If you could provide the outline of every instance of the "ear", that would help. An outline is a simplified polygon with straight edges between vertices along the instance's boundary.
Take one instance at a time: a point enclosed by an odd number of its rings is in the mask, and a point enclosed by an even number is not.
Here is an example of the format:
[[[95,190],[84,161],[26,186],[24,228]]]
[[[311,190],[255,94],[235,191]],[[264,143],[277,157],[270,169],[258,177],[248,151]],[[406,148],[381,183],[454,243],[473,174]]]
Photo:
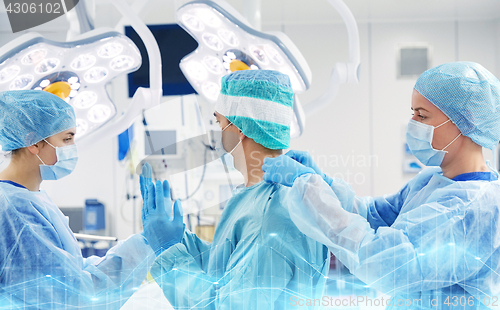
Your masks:
[[[239,137],[241,141],[242,140],[246,137],[242,132],[240,129],[239,133]]]
[[[40,148],[42,143],[40,142],[39,142],[35,144],[27,147],[28,151],[32,154],[34,155],[38,155],[40,151]]]

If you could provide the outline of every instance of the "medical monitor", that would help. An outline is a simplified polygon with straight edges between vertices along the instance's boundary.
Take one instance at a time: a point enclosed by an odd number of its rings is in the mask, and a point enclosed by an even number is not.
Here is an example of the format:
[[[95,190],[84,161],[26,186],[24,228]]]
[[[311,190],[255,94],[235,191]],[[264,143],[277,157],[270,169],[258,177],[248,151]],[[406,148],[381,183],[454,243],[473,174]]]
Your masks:
[[[83,229],[83,220],[84,208],[80,207],[76,208],[72,207],[66,207],[68,208],[61,207],[60,209],[63,214],[69,218],[69,226],[73,233],[79,233],[84,230]]]
[[[182,58],[189,54],[198,47],[198,43],[186,31],[176,24],[164,24],[162,25],[148,25],[159,46],[162,60],[163,96],[184,95],[196,93],[196,92],[187,80],[180,69],[179,64]],[[125,30],[125,35],[131,39],[136,44],[140,51],[142,58],[142,65],[138,70],[128,75],[128,86],[129,97],[132,98],[138,87],[150,88],[149,73],[149,58],[144,44],[132,27],[126,25]]]
[[[144,153],[146,156],[153,155],[177,155],[177,135],[176,131],[172,130],[163,130],[159,131],[146,131],[144,134]]]

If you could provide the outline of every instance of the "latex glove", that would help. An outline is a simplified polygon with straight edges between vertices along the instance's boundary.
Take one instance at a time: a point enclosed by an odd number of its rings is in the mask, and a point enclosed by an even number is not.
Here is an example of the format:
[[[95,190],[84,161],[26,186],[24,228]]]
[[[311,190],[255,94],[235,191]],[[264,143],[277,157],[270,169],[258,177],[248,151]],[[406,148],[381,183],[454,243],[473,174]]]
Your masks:
[[[278,183],[286,186],[291,187],[296,178],[303,174],[310,173],[314,174],[316,172],[311,168],[303,165],[297,161],[288,156],[284,155],[280,155],[279,157],[273,158],[265,158],[262,168],[264,172],[264,176],[263,177],[264,181],[271,183]]]
[[[316,173],[316,174],[320,175],[326,183],[330,186],[332,185],[333,179],[322,172],[313,160],[311,155],[310,154],[310,153],[303,151],[291,150],[284,155],[288,156],[297,161],[303,165],[312,168]]]
[[[142,171],[140,177],[140,184],[141,194],[143,201],[145,200],[145,196],[147,192],[147,184],[149,184],[149,182],[152,182],[152,168],[149,163],[146,162],[142,167]]]
[[[179,200],[175,201],[173,208],[173,216],[169,218],[172,206],[170,196],[170,188],[166,179],[163,183],[157,180],[156,187],[152,181],[147,181],[147,178],[141,175],[141,188],[145,189],[142,213],[143,229],[143,234],[157,257],[165,250],[181,241],[184,233],[185,226],[183,222],[182,207]]]

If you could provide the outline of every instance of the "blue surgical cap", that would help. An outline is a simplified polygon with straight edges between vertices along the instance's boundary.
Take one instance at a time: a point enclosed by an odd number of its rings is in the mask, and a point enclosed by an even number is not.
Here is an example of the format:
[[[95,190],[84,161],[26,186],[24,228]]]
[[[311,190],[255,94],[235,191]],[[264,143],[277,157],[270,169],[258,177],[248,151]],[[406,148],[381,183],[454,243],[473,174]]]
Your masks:
[[[492,150],[496,147],[500,139],[500,82],[495,76],[479,64],[472,62],[455,62],[444,64],[425,71],[418,79],[414,88],[444,113],[458,127],[462,134],[472,139],[475,143]]]
[[[29,146],[49,137],[69,129],[76,127],[75,114],[73,108],[63,100],[57,96],[44,91],[32,90],[20,90],[16,91],[6,91],[0,93],[0,144],[2,147],[2,151],[10,151],[15,150]]]
[[[223,77],[221,91],[214,110],[224,116],[232,123],[241,130],[244,135],[252,139],[257,143],[269,149],[287,149],[290,144],[290,129],[293,116],[293,92],[290,80],[288,76],[277,71],[267,70],[245,70],[234,72]]]

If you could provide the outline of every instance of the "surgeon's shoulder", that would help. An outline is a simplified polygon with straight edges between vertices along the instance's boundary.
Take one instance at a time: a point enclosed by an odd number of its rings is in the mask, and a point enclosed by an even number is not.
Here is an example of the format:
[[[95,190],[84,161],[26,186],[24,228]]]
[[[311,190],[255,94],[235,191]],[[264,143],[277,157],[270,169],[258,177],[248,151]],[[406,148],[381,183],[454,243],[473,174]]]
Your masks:
[[[280,184],[274,183],[271,184],[267,183],[270,188],[271,193],[272,197],[278,197],[282,198],[289,194],[291,190],[291,188]],[[284,203],[284,199],[280,199],[280,202]]]
[[[6,209],[13,200],[17,199],[19,189],[12,185],[7,183],[1,182],[0,183],[0,209]]]
[[[5,213],[33,213],[35,210],[34,205],[37,200],[35,198],[33,193],[26,189],[17,187],[7,183],[0,182],[0,212]]]

